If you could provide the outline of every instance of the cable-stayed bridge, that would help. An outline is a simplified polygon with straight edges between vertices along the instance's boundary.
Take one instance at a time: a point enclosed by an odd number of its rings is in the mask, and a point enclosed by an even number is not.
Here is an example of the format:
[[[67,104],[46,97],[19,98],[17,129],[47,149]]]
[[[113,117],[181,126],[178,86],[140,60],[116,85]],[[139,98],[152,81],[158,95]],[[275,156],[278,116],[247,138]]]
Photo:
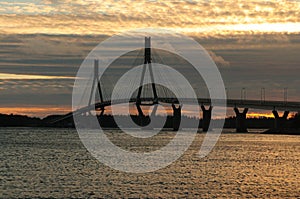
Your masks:
[[[106,107],[120,104],[131,103],[135,104],[138,112],[141,117],[145,117],[141,106],[153,106],[158,104],[162,104],[171,106],[173,110],[174,130],[178,130],[180,122],[181,112],[181,108],[183,104],[200,106],[203,113],[203,131],[208,131],[212,115],[212,111],[214,107],[232,107],[236,115],[236,127],[237,132],[243,132],[247,131],[246,120],[247,113],[250,108],[255,109],[270,110],[275,115],[275,128],[282,128],[288,117],[290,111],[300,111],[300,102],[289,102],[286,97],[284,101],[269,101],[262,97],[261,100],[247,100],[245,96],[240,99],[213,99],[213,108],[212,106],[212,99],[208,98],[203,98],[203,90],[205,84],[198,83],[201,78],[199,75],[195,77],[196,71],[191,67],[180,67],[189,64],[186,60],[178,58],[176,55],[164,56],[168,53],[161,50],[156,50],[151,48],[151,37],[145,39],[145,48],[138,51],[129,53],[126,58],[121,58],[115,61],[109,69],[105,71],[105,75],[99,78],[99,61],[94,59],[94,69],[92,85],[90,90],[87,90],[85,97],[89,97],[87,106],[80,107],[73,112],[66,115],[67,118],[73,115],[88,113],[92,111],[99,111],[103,114]],[[140,82],[140,86],[133,92],[130,98],[124,98],[120,97],[116,99],[112,99],[112,93],[117,80],[128,70],[128,65],[123,64],[127,62],[131,62],[129,65],[133,67],[141,65],[142,69],[140,75],[135,75],[131,77],[131,82]],[[159,63],[172,66],[176,70],[193,80],[190,82],[197,95],[196,100],[187,97],[183,98],[179,101],[173,91],[184,94],[184,89],[180,83],[172,83],[172,77],[165,72],[158,72],[152,63]],[[130,92],[132,86],[130,82],[122,86],[122,92]],[[168,83],[168,87],[155,83],[158,78],[163,79]],[[278,111],[284,111],[283,116],[279,116]],[[98,97],[94,100],[96,93]],[[116,75],[117,70],[120,74]],[[142,83],[149,82],[146,84]]]

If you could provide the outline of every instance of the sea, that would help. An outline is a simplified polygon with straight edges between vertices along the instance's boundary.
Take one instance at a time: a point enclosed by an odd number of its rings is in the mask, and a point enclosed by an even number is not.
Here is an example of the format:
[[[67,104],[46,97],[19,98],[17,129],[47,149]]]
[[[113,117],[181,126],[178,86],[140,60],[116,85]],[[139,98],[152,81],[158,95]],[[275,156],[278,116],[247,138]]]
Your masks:
[[[232,130],[225,130],[221,135],[217,143],[207,157],[199,158],[198,151],[206,134],[198,133],[192,144],[182,156],[168,166],[152,172],[136,174],[115,170],[105,165],[92,156],[82,143],[76,130],[72,129],[38,128],[0,128],[0,198],[300,198],[300,136],[284,135],[270,135],[260,134],[258,130],[252,130],[248,133],[236,133]],[[129,137],[118,130],[106,130],[105,133],[111,141],[123,148],[141,151],[157,150],[157,148],[166,144],[174,138],[175,132],[165,131],[158,134],[148,143],[131,142]],[[187,131],[186,136],[192,136]]]

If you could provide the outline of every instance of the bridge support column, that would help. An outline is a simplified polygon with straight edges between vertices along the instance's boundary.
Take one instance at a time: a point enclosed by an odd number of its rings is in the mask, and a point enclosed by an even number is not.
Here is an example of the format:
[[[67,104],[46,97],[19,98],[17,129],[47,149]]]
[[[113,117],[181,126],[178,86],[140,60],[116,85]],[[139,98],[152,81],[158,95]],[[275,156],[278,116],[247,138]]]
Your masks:
[[[136,104],[136,105],[138,112],[138,118],[139,122],[138,120],[138,125],[142,127],[145,125],[145,118],[146,118],[140,105],[141,104]]]
[[[248,132],[247,129],[246,122],[246,118],[248,110],[248,108],[246,108],[242,111],[244,112],[240,112],[238,108],[234,108],[234,109],[236,116],[236,132]]]
[[[180,129],[181,115],[181,110],[182,108],[180,104],[178,107],[178,108],[173,104],[172,103],[173,115],[173,131],[178,131]]]
[[[282,117],[279,116],[278,111],[274,110],[272,112],[275,118],[274,126],[274,130],[277,132],[279,132],[285,128],[286,126],[287,120],[289,113],[289,111],[285,111]]]
[[[203,132],[209,132],[207,131],[212,130],[208,128],[210,127],[209,126],[211,121],[212,107],[211,105],[208,109],[204,108],[206,107],[202,105],[201,108],[203,113],[202,126]]]
[[[98,122],[100,126],[101,127],[105,127],[105,124],[103,120],[102,120],[104,115],[105,109],[103,106],[102,108],[98,109],[96,109],[96,114]]]

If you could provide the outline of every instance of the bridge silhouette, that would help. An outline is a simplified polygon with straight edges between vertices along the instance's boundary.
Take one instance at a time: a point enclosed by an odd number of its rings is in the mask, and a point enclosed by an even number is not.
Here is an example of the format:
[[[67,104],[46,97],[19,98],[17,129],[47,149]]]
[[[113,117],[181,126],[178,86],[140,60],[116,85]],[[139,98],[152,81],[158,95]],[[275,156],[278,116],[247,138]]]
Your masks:
[[[152,61],[153,61],[150,37],[145,37],[145,48],[137,54],[139,55],[143,52],[143,68],[140,78],[140,85],[143,85],[145,77],[146,71],[150,74],[150,82],[149,85],[140,86],[130,99],[118,99],[114,100],[109,97],[104,97],[103,88],[103,82],[99,77],[99,61],[94,59],[94,73],[91,91],[89,94],[88,104],[84,107],[79,108],[73,112],[67,114],[64,118],[80,114],[89,113],[92,111],[96,111],[103,115],[106,107],[126,103],[134,103],[140,117],[145,117],[141,106],[155,106],[154,111],[156,113],[157,104],[171,105],[173,112],[173,128],[175,131],[179,130],[181,114],[181,109],[184,104],[200,106],[203,113],[202,124],[203,131],[207,133],[212,117],[212,100],[209,98],[197,98],[196,101],[188,98],[184,98],[179,101],[174,94],[161,86],[156,84],[153,70]],[[228,107],[232,107],[236,115],[236,132],[247,132],[246,120],[248,111],[250,108],[254,109],[271,110],[275,118],[274,128],[278,131],[284,127],[290,112],[296,112],[300,111],[300,102],[289,102],[286,97],[284,101],[268,101],[263,97],[259,100],[247,100],[245,96],[240,99],[226,99],[226,102],[222,99],[214,99],[214,106],[224,106],[224,104]],[[91,102],[97,91],[99,95],[98,100],[94,103]],[[278,111],[284,111],[283,116],[279,116]],[[148,95],[144,94],[147,89]]]

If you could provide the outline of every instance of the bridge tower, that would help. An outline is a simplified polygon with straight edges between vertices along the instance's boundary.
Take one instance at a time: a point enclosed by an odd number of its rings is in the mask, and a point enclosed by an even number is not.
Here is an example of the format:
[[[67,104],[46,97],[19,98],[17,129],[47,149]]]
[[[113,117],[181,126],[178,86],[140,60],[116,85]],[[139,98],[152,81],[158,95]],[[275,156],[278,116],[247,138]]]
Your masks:
[[[148,67],[148,69],[150,74],[151,84],[153,95],[153,104],[149,104],[151,105],[155,105],[158,104],[158,98],[155,84],[153,71],[152,67],[151,48],[151,37],[145,37],[144,59],[144,63],[141,77],[140,82],[140,87],[139,87],[137,96],[136,101],[136,106],[138,111],[138,115],[140,119],[140,125],[144,127],[144,123],[149,123],[146,121],[146,117],[144,114],[142,110],[141,105],[150,105],[148,104],[142,104],[141,99],[142,92],[143,88],[144,78],[145,80],[145,74]]]
[[[144,63],[141,78],[140,82],[140,86],[138,92],[136,105],[139,106],[141,105],[141,95],[143,87],[143,84],[147,67],[148,65],[149,73],[150,73],[151,83],[153,95],[153,104],[157,104],[158,102],[158,98],[155,84],[153,72],[152,66],[151,49],[151,37],[145,37],[145,41],[144,56]]]
[[[99,77],[99,60],[94,60],[94,75],[92,85],[91,91],[89,99],[88,106],[91,106],[92,104],[92,98],[95,97],[94,91],[95,87],[97,85],[96,92],[98,91],[101,103],[104,102],[103,97],[103,95],[101,87],[101,83]],[[95,110],[98,111],[100,110],[101,111],[100,115],[101,117],[104,113],[104,107],[98,108],[98,110],[95,106]]]
[[[158,97],[155,83],[152,65],[151,48],[151,37],[145,37],[144,59],[144,63],[141,77],[140,81],[140,85],[137,96],[136,102],[136,106],[139,114],[140,119],[140,123],[143,127],[144,122],[142,121],[147,119],[145,117],[141,108],[141,105],[153,105],[157,106],[158,102]],[[147,68],[148,68],[150,75],[151,84],[153,96],[153,103],[151,104],[142,104],[141,100],[141,96],[143,88],[143,85]],[[182,107],[180,104],[177,108],[174,104],[172,104],[173,114],[173,129],[174,131],[178,131],[180,126],[181,116],[181,111]],[[155,112],[156,112],[157,107],[154,108]]]

